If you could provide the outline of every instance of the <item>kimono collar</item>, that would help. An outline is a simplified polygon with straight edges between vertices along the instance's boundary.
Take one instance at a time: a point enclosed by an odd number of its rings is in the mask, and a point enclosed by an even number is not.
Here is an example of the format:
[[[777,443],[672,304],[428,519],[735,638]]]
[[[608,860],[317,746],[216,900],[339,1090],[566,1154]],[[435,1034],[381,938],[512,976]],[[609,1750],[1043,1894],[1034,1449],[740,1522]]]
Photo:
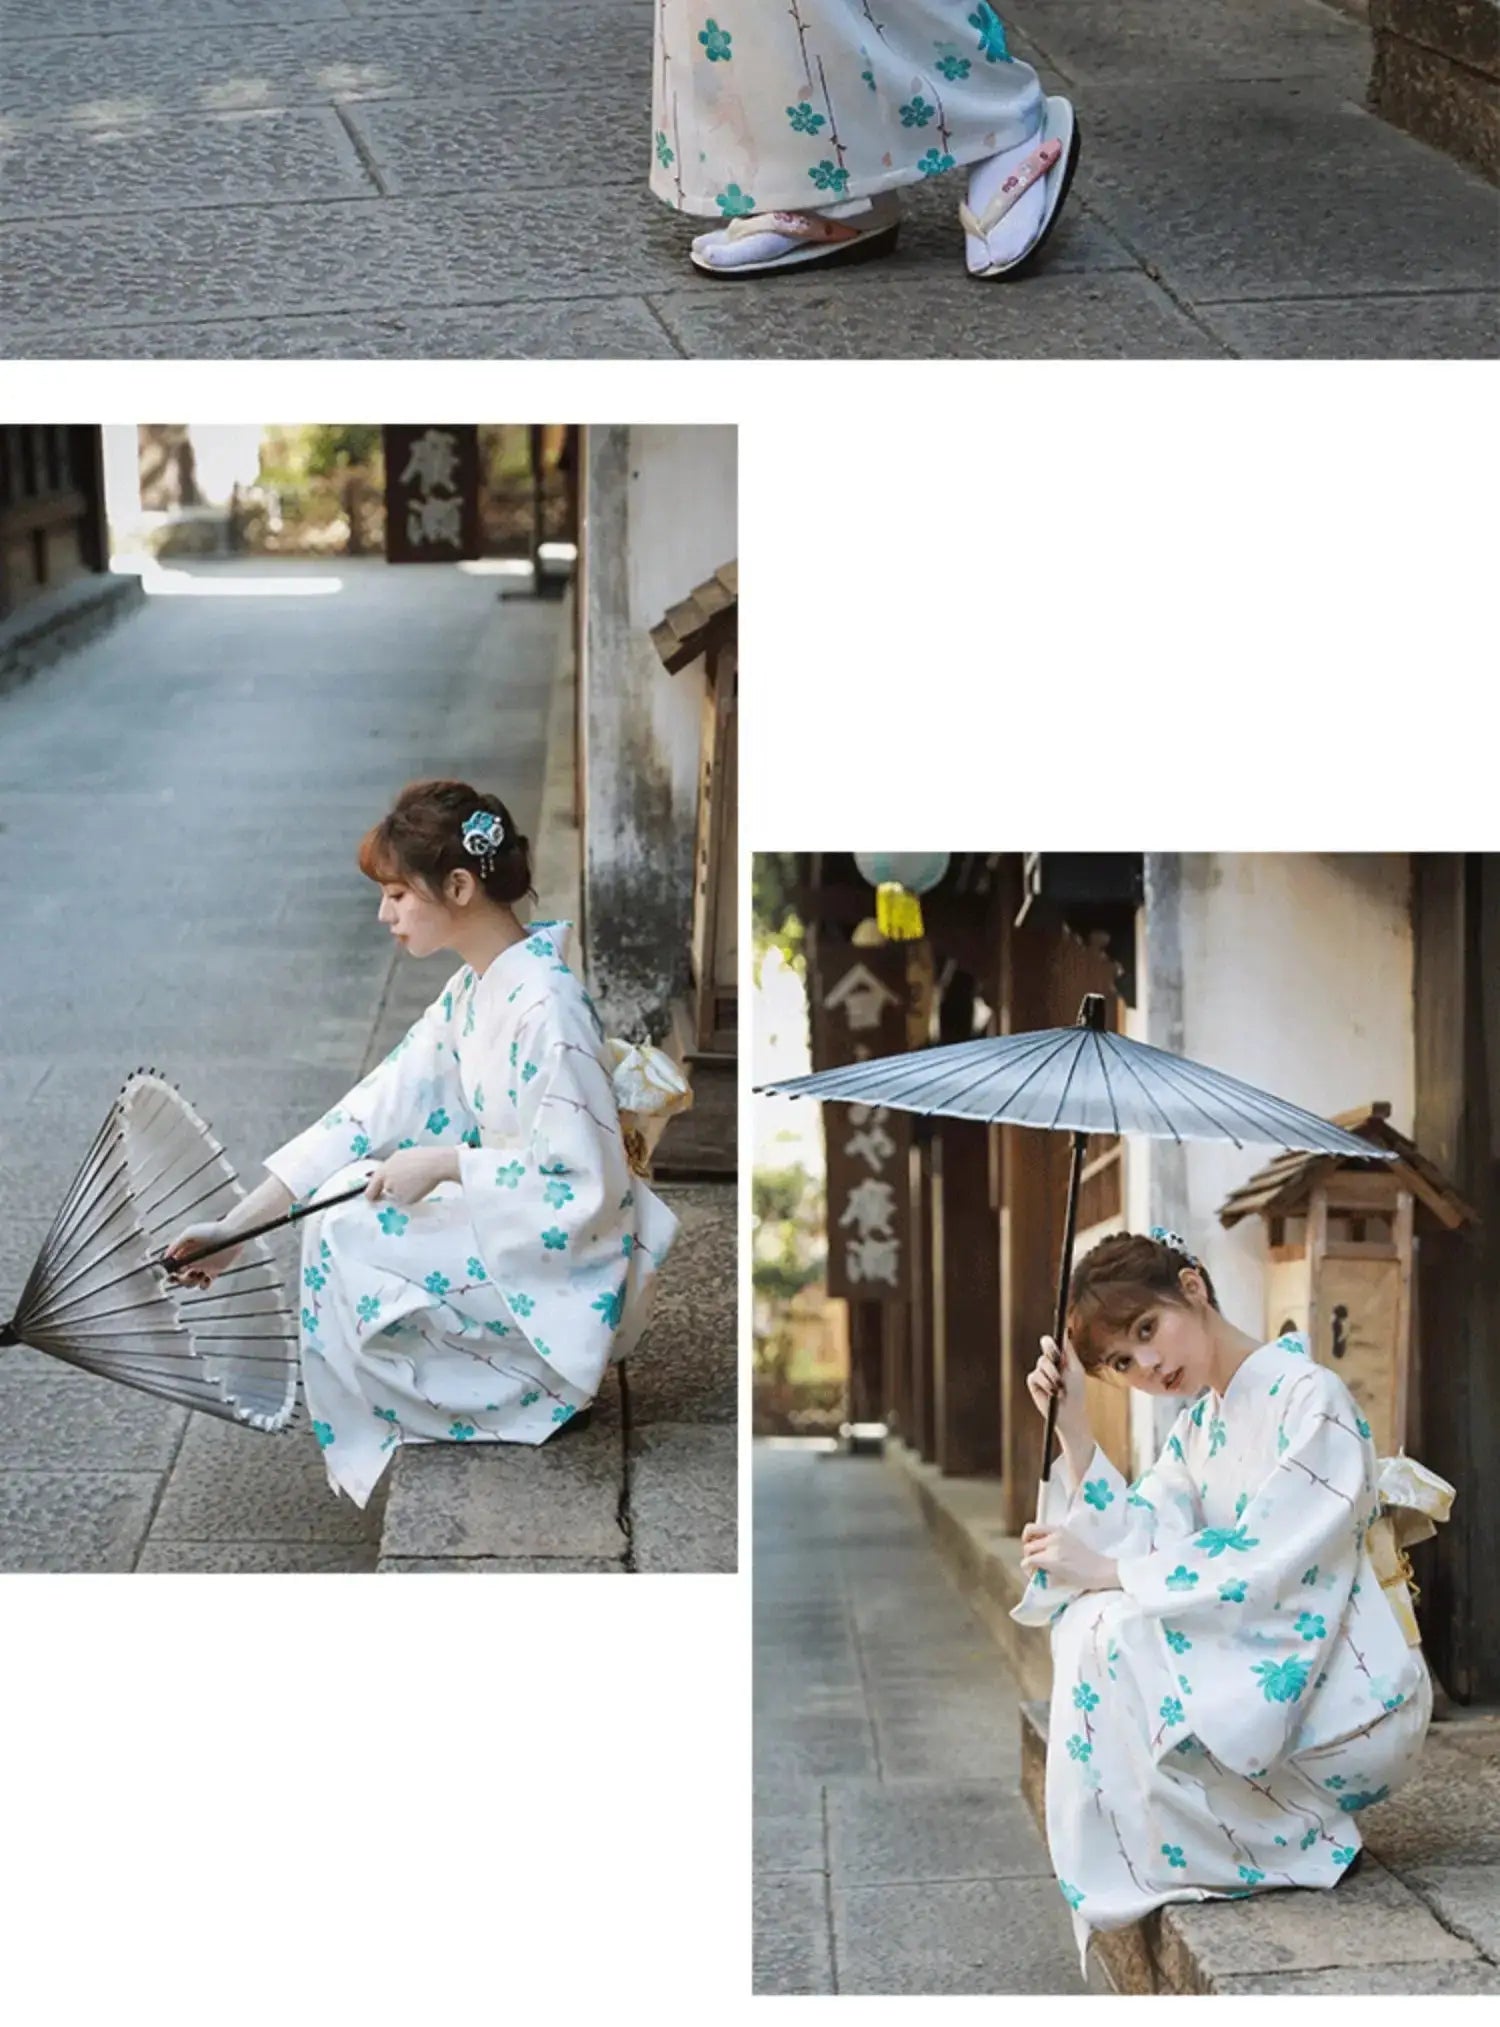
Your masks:
[[[526,936],[497,955],[483,974],[476,974],[476,990],[498,975],[515,980],[539,964],[550,968],[568,961],[573,924],[563,920],[545,920],[528,923]]]
[[[1222,1395],[1215,1394],[1212,1388],[1207,1391],[1222,1403],[1232,1394],[1241,1375],[1248,1367],[1265,1360],[1268,1354],[1297,1355],[1307,1358],[1310,1354],[1306,1338],[1300,1333],[1288,1333],[1275,1340],[1267,1341],[1247,1354],[1231,1377]]]

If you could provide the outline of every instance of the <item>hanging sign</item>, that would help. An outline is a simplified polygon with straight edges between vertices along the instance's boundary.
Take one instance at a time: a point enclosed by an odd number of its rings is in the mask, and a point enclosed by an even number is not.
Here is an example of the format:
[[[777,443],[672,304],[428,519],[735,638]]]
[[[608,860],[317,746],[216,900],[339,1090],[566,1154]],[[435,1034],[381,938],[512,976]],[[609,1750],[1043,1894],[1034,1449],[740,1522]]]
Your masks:
[[[828,1294],[852,1301],[906,1300],[910,1290],[907,1260],[909,1115],[882,1107],[828,1103],[823,1108],[827,1164]],[[907,1046],[909,995],[906,948],[831,943],[820,937],[811,973],[813,1061],[816,1069],[832,1068],[899,1051]]]
[[[477,558],[480,552],[478,427],[455,425],[388,426],[384,431],[387,501],[387,558],[394,563],[465,561]]]

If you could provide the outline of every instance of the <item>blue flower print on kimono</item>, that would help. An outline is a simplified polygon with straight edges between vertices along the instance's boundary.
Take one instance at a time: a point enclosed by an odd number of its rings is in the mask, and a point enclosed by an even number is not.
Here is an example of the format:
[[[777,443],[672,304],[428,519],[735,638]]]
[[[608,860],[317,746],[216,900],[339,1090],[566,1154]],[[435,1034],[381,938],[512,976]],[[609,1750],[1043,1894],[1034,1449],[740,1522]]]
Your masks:
[[[1082,1951],[1092,1930],[1126,1925],[1165,1902],[1335,1883],[1358,1851],[1357,1813],[1346,1801],[1390,1794],[1416,1764],[1432,1699],[1420,1651],[1407,1645],[1366,1554],[1365,1533],[1376,1503],[1374,1449],[1344,1383],[1294,1338],[1262,1346],[1243,1361],[1221,1397],[1210,1394],[1180,1414],[1156,1463],[1130,1488],[1098,1447],[1076,1487],[1061,1459],[1048,1483],[1043,1518],[1071,1530],[1116,1564],[1119,1589],[1086,1592],[1033,1582],[1011,1616],[1051,1631],[1054,1683],[1047,1777],[1048,1839]],[[1087,1781],[1069,1737],[1087,1745]]]
[[[679,211],[723,221],[748,214],[879,195],[1030,140],[1041,128],[1044,98],[1036,72],[1011,54],[1002,13],[984,0],[743,0],[737,10],[716,9],[711,18],[689,0],[660,0],[653,11],[655,48],[650,170],[652,191]]]
[[[545,1441],[594,1398],[609,1363],[631,1349],[644,1323],[654,1279],[677,1231],[675,1217],[628,1169],[602,1034],[588,996],[565,959],[568,925],[548,923],[496,958],[482,977],[467,968],[456,975],[388,1057],[314,1126],[268,1158],[267,1165],[299,1199],[334,1196],[368,1176],[373,1163],[402,1146],[448,1146],[458,1155],[459,1176],[408,1207],[354,1200],[307,1218],[304,1233],[303,1380],[331,1483],[363,1505],[397,1445],[417,1441]]]

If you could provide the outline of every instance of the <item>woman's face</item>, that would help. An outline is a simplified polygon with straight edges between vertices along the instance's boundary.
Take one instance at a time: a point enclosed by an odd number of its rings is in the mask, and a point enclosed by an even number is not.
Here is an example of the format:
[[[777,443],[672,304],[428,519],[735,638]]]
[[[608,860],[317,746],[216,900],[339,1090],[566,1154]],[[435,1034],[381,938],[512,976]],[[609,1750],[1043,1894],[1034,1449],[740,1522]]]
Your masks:
[[[1193,1396],[1210,1383],[1211,1341],[1206,1327],[1207,1305],[1190,1308],[1163,1301],[1144,1310],[1128,1329],[1108,1338],[1099,1369],[1115,1376],[1133,1389],[1154,1395]]]
[[[418,885],[400,880],[382,882],[378,919],[409,954],[417,958],[429,956],[451,945],[455,924],[454,912],[445,902],[434,897]]]

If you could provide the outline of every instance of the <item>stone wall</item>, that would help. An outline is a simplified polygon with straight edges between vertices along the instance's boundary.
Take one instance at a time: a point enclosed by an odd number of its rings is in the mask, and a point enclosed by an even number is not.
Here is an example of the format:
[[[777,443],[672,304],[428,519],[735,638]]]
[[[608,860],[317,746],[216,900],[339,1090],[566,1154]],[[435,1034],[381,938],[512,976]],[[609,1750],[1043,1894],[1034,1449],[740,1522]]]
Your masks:
[[[1369,106],[1386,119],[1500,183],[1500,0],[1370,0],[1370,22],[1374,37],[1374,58],[1369,90]]]

